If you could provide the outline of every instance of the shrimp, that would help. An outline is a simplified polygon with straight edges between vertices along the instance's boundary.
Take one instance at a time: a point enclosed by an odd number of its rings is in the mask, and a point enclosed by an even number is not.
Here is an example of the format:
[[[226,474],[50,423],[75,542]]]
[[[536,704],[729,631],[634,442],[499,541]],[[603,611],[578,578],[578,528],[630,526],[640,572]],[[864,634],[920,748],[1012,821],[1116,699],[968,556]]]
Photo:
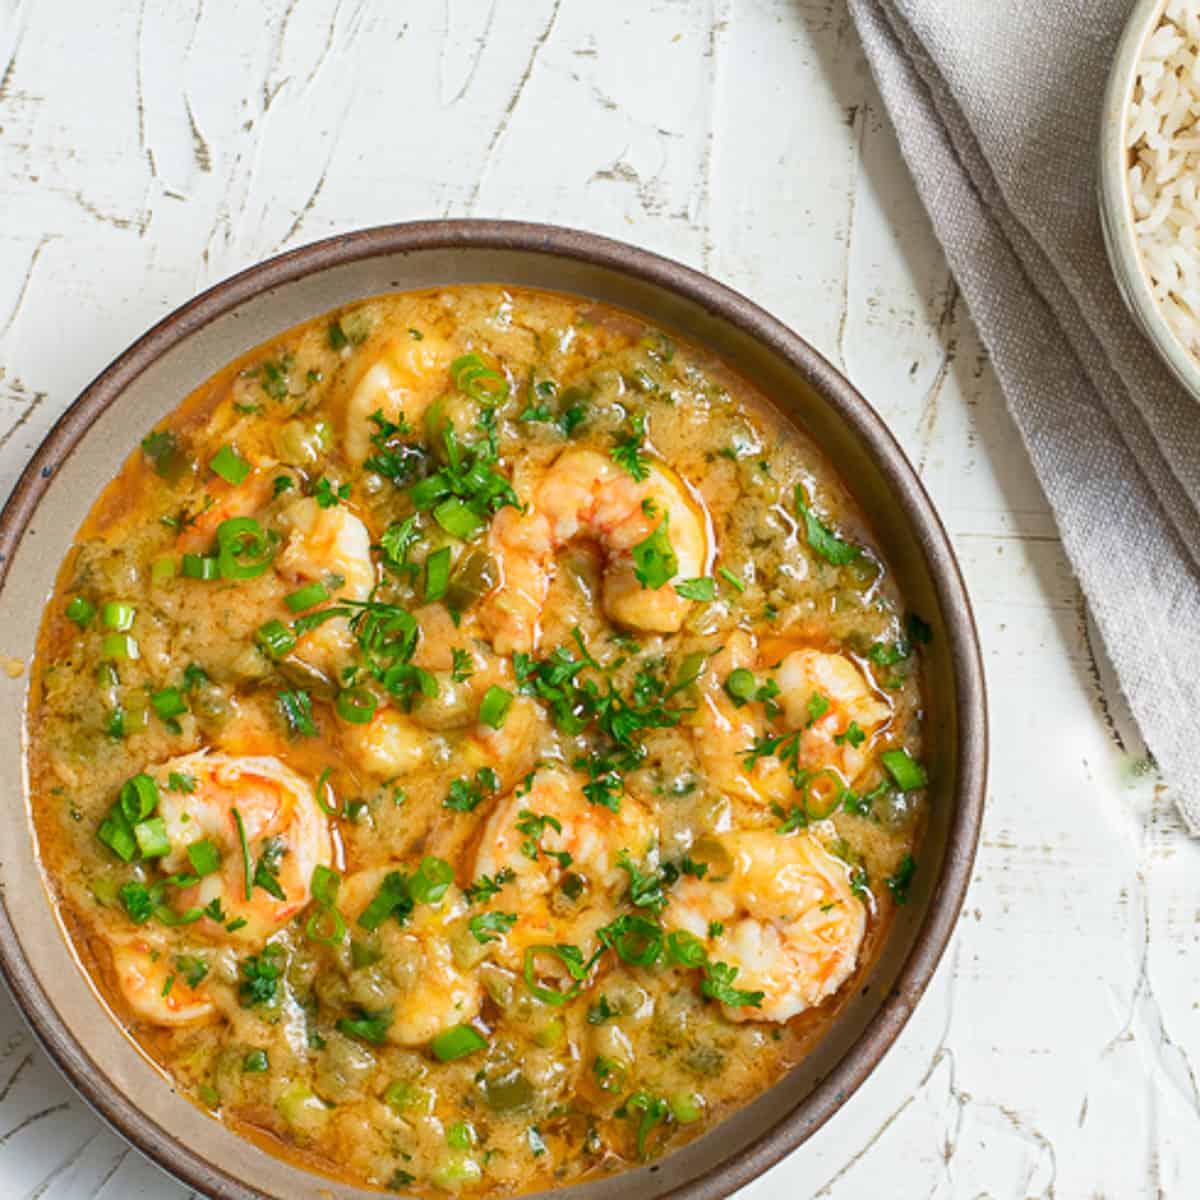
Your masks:
[[[266,471],[255,469],[239,484],[233,485],[214,478],[205,491],[202,505],[180,532],[176,541],[177,548],[184,553],[206,553],[211,546],[221,523],[232,518],[254,515],[267,505],[272,496],[273,484],[270,475]]]
[[[376,570],[371,555],[371,535],[362,520],[343,504],[324,509],[314,497],[300,497],[283,508],[278,517],[287,538],[273,564],[277,577],[291,586],[304,581],[323,582],[334,599],[362,601],[368,598],[376,582]],[[181,551],[198,552],[209,549],[221,523],[232,518],[261,514],[273,497],[272,481],[264,472],[256,471],[237,487],[214,484],[207,495],[217,498],[179,536],[177,543]],[[336,617],[322,623],[299,638],[294,655],[325,674],[335,676],[354,648],[354,639],[345,617]]]
[[[517,788],[495,807],[483,830],[474,863],[476,876],[512,872],[514,895],[510,906],[519,913],[518,922],[504,940],[506,955],[519,958],[526,947],[536,944],[580,943],[611,918],[618,898],[630,881],[620,862],[623,851],[639,863],[658,840],[649,815],[644,807],[627,796],[616,813],[604,806],[589,803],[582,790],[583,777],[558,767],[540,770],[526,787]],[[582,888],[578,902],[570,900],[569,876],[575,889]]]
[[[811,832],[787,836],[762,831],[719,834],[719,843],[729,855],[731,865],[727,875],[701,880],[685,877],[673,888],[663,920],[668,928],[686,931],[706,941],[710,959],[737,968],[734,987],[763,994],[761,1005],[723,1006],[726,1017],[734,1021],[765,1020],[782,1022],[834,995],[855,969],[866,931],[866,908],[850,887],[848,867],[828,852]]]
[[[333,854],[328,825],[318,807],[311,785],[274,757],[240,757],[201,751],[170,760],[148,771],[159,786],[158,814],[164,819],[170,852],[158,861],[166,875],[195,875],[190,849],[204,841],[214,845],[220,857],[220,867],[194,884],[173,891],[171,905],[179,913],[218,905],[226,923],[205,922],[204,934],[258,946],[309,903],[311,877],[317,865],[329,866]],[[257,871],[272,882],[266,886],[254,882]],[[251,864],[251,879],[246,878],[246,857]]]
[[[420,709],[414,716],[388,704],[379,708],[369,722],[360,725],[344,724],[342,728],[342,744],[358,766],[371,775],[386,780],[412,774],[435,764],[439,758],[439,748],[446,744],[420,720]],[[545,723],[544,715],[537,704],[528,697],[515,697],[501,729],[497,730],[479,723],[476,716],[456,748],[455,767],[463,774],[470,775],[485,767],[495,770],[505,788],[531,768],[536,755],[536,747]],[[482,684],[473,690],[480,698],[487,688]]]
[[[371,555],[371,537],[363,521],[343,505],[323,509],[313,497],[304,497],[284,508],[281,519],[289,531],[288,540],[276,561],[276,569],[284,578],[294,582],[323,581],[336,599],[366,601],[376,583],[376,571]],[[326,620],[299,638],[293,654],[335,679],[339,668],[347,661],[356,645],[347,617],[339,616]]]
[[[392,1009],[393,1017],[386,1036],[388,1041],[402,1047],[426,1043],[440,1032],[473,1019],[481,1008],[482,990],[476,973],[457,967],[452,951],[452,935],[467,913],[468,903],[460,890],[453,883],[436,904],[418,903],[402,926],[390,918],[375,931],[382,957],[378,962],[350,974],[350,995],[366,1010]],[[379,891],[389,873],[400,868],[386,866],[366,869],[348,877],[340,887],[339,906],[351,926]]]
[[[647,477],[640,482],[602,453],[584,449],[564,452],[539,481],[526,511],[505,507],[493,520],[489,534],[490,549],[500,569],[500,583],[484,601],[481,617],[499,653],[532,652],[540,635],[540,617],[548,597],[555,551],[580,535],[596,540],[607,553],[602,600],[607,615],[620,624],[649,632],[670,633],[679,631],[692,605],[667,582],[658,588],[646,588],[635,574],[634,548],[662,529],[676,558],[672,578],[683,579],[703,575],[709,564],[711,539],[707,514],[682,479],[660,463],[649,464]]]
[[[777,756],[764,755],[747,767],[744,755],[769,728],[763,701],[753,699],[736,704],[724,687],[735,670],[756,671],[759,690],[773,680],[778,690],[770,699],[783,734],[796,733],[796,767],[805,770],[835,769],[845,785],[852,784],[867,766],[870,738],[890,719],[891,708],[873,692],[859,668],[846,656],[805,648],[795,649],[792,642],[778,640],[757,648],[751,635],[736,630],[713,660],[701,689],[703,698],[702,716],[697,725],[697,754],[710,780],[724,791],[755,803],[786,803],[795,797],[791,775]],[[853,723],[862,736],[850,732]]]
[[[764,723],[760,706],[756,704],[735,705],[723,684],[734,670],[755,668],[757,655],[752,637],[743,631],[733,631],[725,645],[710,661],[710,668],[704,675],[701,686],[702,708],[695,727],[697,756],[710,782],[722,791],[757,804],[786,803],[794,792],[792,781],[782,763],[772,755],[760,758],[751,766],[747,766],[744,754],[763,733]]]
[[[347,404],[344,447],[349,460],[357,466],[371,454],[372,415],[379,412],[385,420],[398,424],[404,419],[411,427],[421,420],[426,410],[446,383],[445,372],[453,356],[452,347],[444,340],[427,333],[419,340],[405,334],[391,339],[376,360],[362,374]]]
[[[372,776],[387,780],[411,774],[429,764],[436,749],[435,741],[428,731],[423,729],[407,714],[388,704],[379,708],[367,723],[357,724],[342,722],[341,727],[341,740],[343,748],[357,766]]]
[[[109,939],[113,968],[121,992],[133,1011],[144,1020],[160,1026],[178,1026],[198,1023],[214,1017],[216,1007],[203,980],[192,987],[171,958],[165,941],[147,935],[125,940]]]
[[[799,649],[789,653],[780,661],[777,674],[786,720],[792,728],[806,727],[802,742],[802,755],[811,763],[833,766],[851,783],[861,773],[867,763],[866,739],[890,718],[892,709],[873,693],[859,668],[846,656],[810,649]],[[864,734],[863,740],[845,737],[852,723]],[[818,716],[813,713],[822,706],[813,697],[819,697],[827,706]]]

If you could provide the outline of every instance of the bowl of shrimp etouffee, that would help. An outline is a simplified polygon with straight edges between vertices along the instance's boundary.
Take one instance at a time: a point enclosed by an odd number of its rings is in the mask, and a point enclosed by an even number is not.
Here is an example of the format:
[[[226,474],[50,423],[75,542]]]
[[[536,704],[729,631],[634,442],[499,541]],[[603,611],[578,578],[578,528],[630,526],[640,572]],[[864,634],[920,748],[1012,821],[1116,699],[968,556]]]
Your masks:
[[[741,296],[678,264],[586,233],[515,223],[464,220],[369,229],[299,249],[232,277],[170,315],[110,365],[68,410],[33,457],[0,518],[0,651],[29,670],[0,679],[16,714],[0,731],[0,776],[13,800],[0,821],[0,965],[28,1021],[70,1082],[127,1139],[198,1192],[219,1197],[542,1194],[719,1197],[740,1187],[809,1137],[868,1075],[905,1023],[948,943],[969,879],[983,805],[987,724],[979,651],[969,602],[946,535],[911,467],[875,412],[814,349]]]

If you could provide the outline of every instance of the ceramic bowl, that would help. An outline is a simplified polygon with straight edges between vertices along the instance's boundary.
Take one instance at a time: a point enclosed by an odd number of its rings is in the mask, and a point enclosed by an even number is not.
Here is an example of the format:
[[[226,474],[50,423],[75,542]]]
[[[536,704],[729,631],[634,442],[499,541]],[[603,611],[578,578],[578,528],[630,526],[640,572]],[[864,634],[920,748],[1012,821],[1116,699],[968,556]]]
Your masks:
[[[1156,300],[1137,246],[1129,184],[1129,151],[1125,140],[1138,66],[1147,40],[1160,21],[1168,0],[1139,0],[1129,17],[1118,46],[1107,85],[1100,122],[1098,186],[1101,221],[1107,251],[1122,298],[1149,340],[1182,384],[1200,400],[1200,366],[1169,326]]]
[[[928,653],[931,804],[915,889],[877,963],[811,1056],[778,1084],[714,1130],[669,1157],[628,1173],[567,1188],[573,1200],[685,1195],[700,1200],[724,1196],[751,1180],[811,1135],[865,1079],[905,1024],[951,936],[968,882],[982,813],[986,760],[986,713],[980,655],[968,598],[946,534],[912,468],[876,413],[828,363],[800,338],[740,295],[681,265],[613,241],[559,228],[487,221],[417,223],[365,230],[307,246],[253,267],[187,303],[138,340],[90,385],[55,426],[22,475],[0,519],[0,653],[31,660],[39,619],[58,566],[91,503],[147,429],[222,365],[289,327],[359,298],[390,291],[454,284],[500,282],[576,294],[632,311],[714,351],[750,379],[825,449],[869,516],[910,602],[934,627]],[[83,974],[66,940],[34,850],[22,758],[27,679],[2,679],[0,696],[11,715],[0,730],[0,790],[10,798],[0,815],[0,968],[37,1037],[80,1094],[133,1144],[199,1193],[231,1200],[286,1200],[315,1195],[337,1200],[379,1195],[306,1173],[239,1137],[185,1099],[131,1041]]]

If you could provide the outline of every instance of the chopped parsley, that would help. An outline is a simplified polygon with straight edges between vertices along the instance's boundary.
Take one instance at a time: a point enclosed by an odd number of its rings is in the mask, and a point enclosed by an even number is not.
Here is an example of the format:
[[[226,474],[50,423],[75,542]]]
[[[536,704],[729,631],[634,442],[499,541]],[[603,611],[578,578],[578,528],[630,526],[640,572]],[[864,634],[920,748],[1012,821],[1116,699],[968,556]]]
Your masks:
[[[520,849],[523,855],[533,861],[537,861],[539,849],[549,858],[555,859],[564,871],[571,863],[572,859],[570,853],[550,851],[541,846],[541,840],[548,828],[557,833],[563,832],[561,822],[552,815],[535,813],[526,808],[519,811],[515,829],[524,836]]]
[[[896,870],[895,874],[885,880],[886,885],[898,906],[907,903],[911,884],[916,872],[917,865],[911,854],[906,854]]]
[[[674,590],[685,599],[701,602],[712,602],[716,596],[716,580],[711,577],[699,577],[693,579],[680,581],[674,585]]]
[[[207,977],[209,970],[208,960],[198,956],[178,956],[175,960],[176,968],[183,976],[189,988],[194,989]]]
[[[485,944],[497,941],[499,937],[512,929],[517,919],[517,914],[493,911],[470,917],[469,927],[472,934],[478,943]]]
[[[279,881],[279,869],[284,850],[282,842],[276,838],[268,838],[263,844],[262,852],[256,865],[252,878],[252,885],[265,891],[275,899],[281,901],[286,900],[286,895]]]
[[[843,733],[835,735],[834,740],[835,744],[840,745],[848,744],[855,748],[859,747],[867,736],[855,720],[851,720]]]
[[[497,793],[500,788],[500,778],[491,767],[483,767],[476,771],[473,779],[459,778],[451,782],[447,796],[442,803],[445,808],[460,812],[471,812],[481,804],[489,795]]]
[[[332,482],[328,478],[322,477],[318,482],[313,494],[319,506],[323,509],[333,508],[341,502],[349,499],[352,485],[348,483],[338,485]]]
[[[380,537],[380,548],[385,566],[398,573],[407,573],[415,576],[419,571],[419,566],[408,561],[408,552],[418,539],[415,516],[409,516],[402,521],[390,524]]]
[[[702,994],[730,1007],[760,1007],[764,997],[764,992],[756,990],[752,991],[740,989],[732,986],[739,972],[737,968],[721,962],[708,962],[705,967],[705,977],[701,984]]]
[[[407,436],[412,432],[401,413],[395,422],[386,419],[380,409],[368,417],[375,427],[375,431],[369,437],[374,452],[363,462],[363,467],[389,480],[397,487],[405,487],[428,464],[429,456],[424,449],[406,440]]]
[[[605,995],[601,994],[597,1001],[589,1006],[586,1019],[589,1025],[599,1025],[619,1015],[617,1011],[613,1008]]]
[[[654,912],[660,912],[667,906],[667,900],[664,890],[664,885],[674,881],[672,876],[677,877],[678,872],[659,873],[659,871],[645,872],[634,863],[626,850],[622,850],[617,857],[617,865],[629,875],[630,881],[628,895],[630,902],[636,907],[647,908]]]
[[[452,663],[451,678],[453,682],[464,682],[474,674],[473,659],[469,652],[461,648],[455,647],[451,649]]]
[[[863,552],[861,547],[838,537],[812,513],[802,485],[797,485],[795,492],[796,507],[804,522],[808,545],[818,555],[833,566],[843,566],[860,557]]]
[[[257,372],[260,384],[268,396],[276,400],[285,400],[289,393],[289,380],[288,375],[292,362],[291,355],[286,355],[279,362],[267,360],[263,362]]]
[[[650,535],[633,547],[634,575],[644,588],[654,590],[664,586],[678,572],[678,559],[668,533],[668,516],[664,511],[662,521]]]
[[[628,430],[617,437],[616,443],[610,451],[611,458],[638,482],[644,482],[649,476],[649,469],[646,458],[641,453],[645,438],[645,415],[640,413],[634,413],[627,418]]]
[[[240,962],[241,980],[239,986],[239,999],[244,1007],[268,1004],[273,1001],[276,995],[278,982],[282,974],[282,967],[277,960],[282,954],[281,948],[273,944],[267,944],[259,956],[250,956]]]
[[[509,867],[504,867],[497,871],[495,876],[481,875],[479,879],[465,887],[464,892],[469,902],[474,903],[486,903],[499,893],[502,887],[515,878],[515,872]]]
[[[312,708],[311,699],[306,691],[298,690],[278,692],[277,697],[278,707],[287,725],[290,737],[307,736],[316,736],[317,730],[312,718]]]

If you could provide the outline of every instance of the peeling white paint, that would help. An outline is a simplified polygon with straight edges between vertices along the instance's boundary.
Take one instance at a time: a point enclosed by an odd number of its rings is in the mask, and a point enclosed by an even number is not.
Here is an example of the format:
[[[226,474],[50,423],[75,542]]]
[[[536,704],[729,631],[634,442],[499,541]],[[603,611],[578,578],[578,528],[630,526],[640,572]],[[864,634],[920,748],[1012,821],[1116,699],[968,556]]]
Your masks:
[[[1200,1195],[1200,898],[1200,857],[1141,758],[1106,664],[1098,662],[1080,596],[984,355],[916,200],[840,0],[525,0],[521,1],[267,0],[251,8],[208,0],[115,0],[103,6],[7,0],[0,5],[0,479],[4,491],[65,404],[128,342],[199,289],[281,248],[361,225],[441,215],[508,216],[578,225],[647,246],[709,271],[769,308],[846,368],[917,461],[956,543],[977,607],[992,698],[995,766],[978,869],[953,947],[908,1029],[871,1079],[811,1142],[744,1193],[755,1200],[998,1197],[1114,1198]],[[0,1195],[58,1200],[176,1200],[185,1194],[100,1125],[50,1068],[7,1000],[0,999]]]

